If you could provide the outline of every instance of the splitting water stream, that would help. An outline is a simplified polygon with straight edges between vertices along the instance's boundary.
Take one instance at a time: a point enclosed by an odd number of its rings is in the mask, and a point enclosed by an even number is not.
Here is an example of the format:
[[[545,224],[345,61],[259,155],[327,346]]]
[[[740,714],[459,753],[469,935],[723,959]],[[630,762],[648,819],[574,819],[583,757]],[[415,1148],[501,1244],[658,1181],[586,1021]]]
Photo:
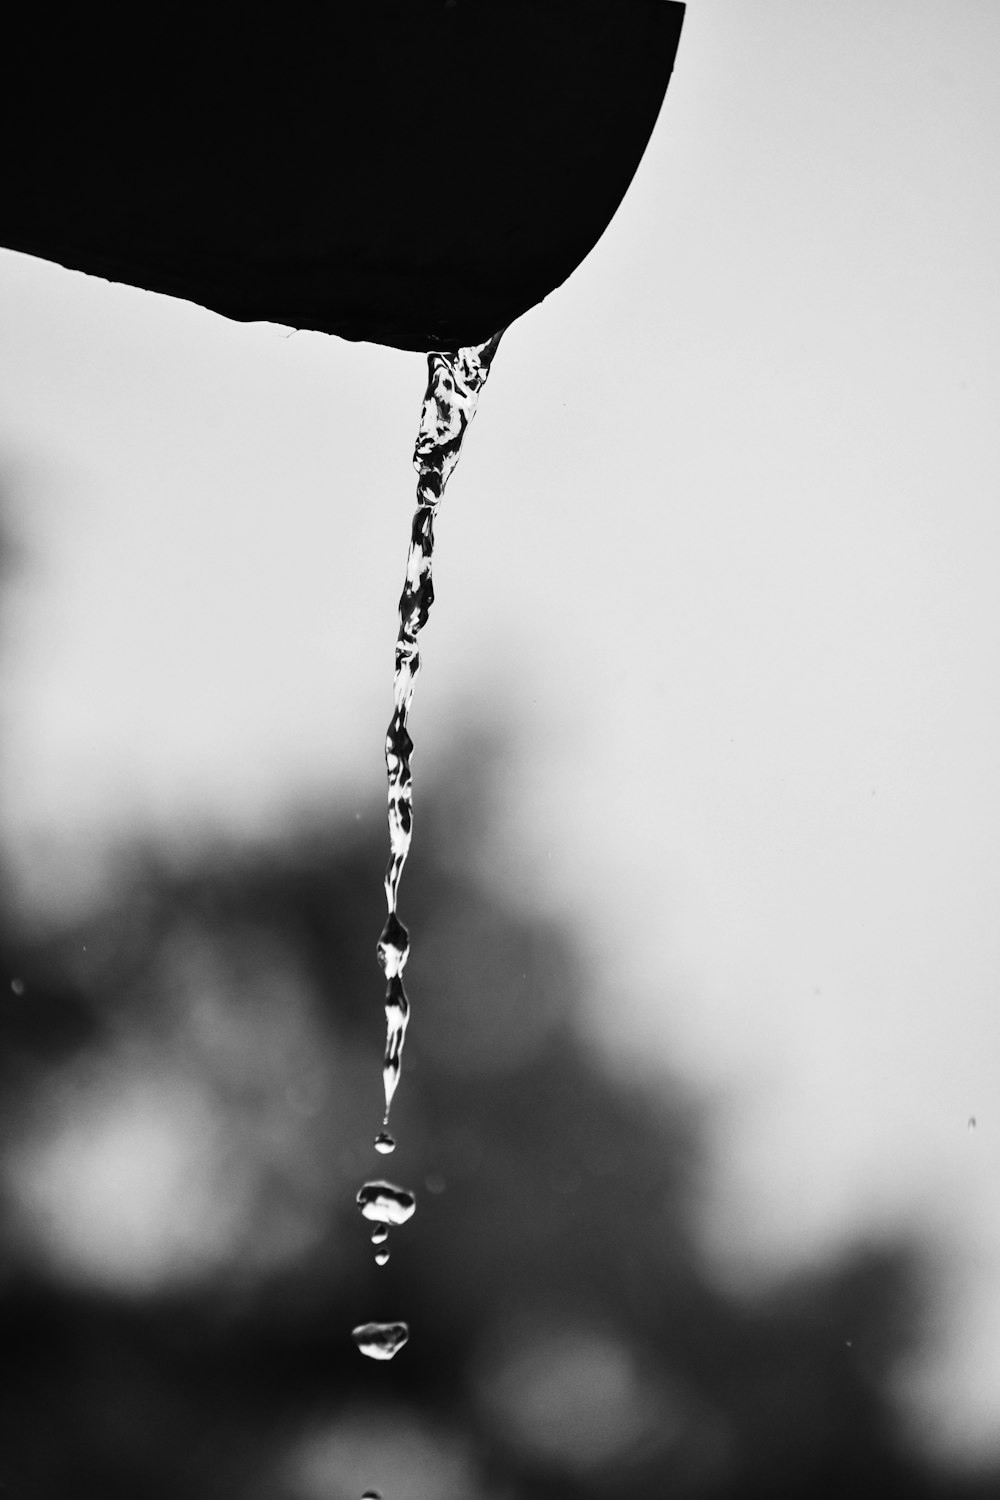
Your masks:
[[[387,915],[376,949],[385,978],[386,1041],[383,1066],[384,1116],[373,1146],[382,1155],[392,1154],[396,1143],[389,1130],[390,1108],[399,1080],[410,1007],[402,977],[409,953],[409,933],[397,914],[399,884],[412,837],[412,741],[408,732],[408,716],[420,663],[418,636],[429,615],[434,596],[432,573],[435,515],[446,486],[460,456],[463,440],[476,408],[503,330],[483,344],[428,354],[428,377],[413,460],[418,474],[416,507],[413,519],[404,586],[400,599],[393,689],[394,709],[386,734],[385,753],[388,781],[388,821],[390,853],[384,881]],[[375,1224],[371,1237],[378,1266],[388,1262],[388,1228],[406,1222],[416,1210],[414,1194],[383,1179],[373,1179],[363,1184],[356,1197],[362,1215]],[[391,1359],[406,1342],[410,1333],[404,1321],[366,1323],[354,1328],[352,1335],[361,1352],[374,1359]]]

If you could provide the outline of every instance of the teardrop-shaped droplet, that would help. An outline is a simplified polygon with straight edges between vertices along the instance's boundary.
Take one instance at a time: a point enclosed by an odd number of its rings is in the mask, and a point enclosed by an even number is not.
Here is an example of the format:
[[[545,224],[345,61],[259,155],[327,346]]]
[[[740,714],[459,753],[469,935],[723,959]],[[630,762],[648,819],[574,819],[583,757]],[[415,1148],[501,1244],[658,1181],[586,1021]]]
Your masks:
[[[386,1248],[376,1251],[374,1258],[377,1266],[384,1266],[388,1261],[390,1257],[390,1251]]]
[[[374,1141],[375,1149],[382,1154],[389,1154],[395,1150],[396,1142],[393,1136],[386,1129],[379,1132]]]
[[[371,1241],[373,1245],[381,1245],[387,1240],[389,1231],[387,1224],[377,1224],[371,1234]]]
[[[386,1020],[386,1042],[383,1066],[383,1077],[385,1104],[383,1125],[387,1127],[390,1105],[400,1077],[402,1051],[409,1019],[410,1006],[401,977],[396,975],[388,979],[384,1004]]]
[[[371,1322],[355,1327],[352,1331],[352,1336],[360,1351],[368,1357],[380,1360],[389,1360],[400,1350],[410,1337],[406,1322],[393,1322],[389,1323]]]
[[[411,1217],[415,1210],[415,1199],[412,1193],[383,1180],[367,1181],[358,1191],[356,1200],[365,1218],[385,1224],[401,1225]]]

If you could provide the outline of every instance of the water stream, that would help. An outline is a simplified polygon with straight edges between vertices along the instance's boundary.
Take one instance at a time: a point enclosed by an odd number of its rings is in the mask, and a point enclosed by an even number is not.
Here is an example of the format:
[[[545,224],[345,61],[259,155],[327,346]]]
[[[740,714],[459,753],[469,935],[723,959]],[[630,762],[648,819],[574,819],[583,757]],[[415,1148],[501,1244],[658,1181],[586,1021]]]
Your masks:
[[[385,756],[388,779],[388,821],[390,853],[384,881],[387,915],[376,949],[385,978],[386,1041],[383,1068],[385,1110],[374,1148],[385,1156],[396,1148],[389,1130],[390,1107],[399,1081],[403,1048],[411,1009],[402,978],[409,953],[409,933],[397,914],[399,884],[411,842],[413,819],[411,761],[413,746],[408,730],[408,717],[420,664],[418,637],[428,617],[434,597],[432,574],[435,516],[446,486],[460,456],[462,446],[503,330],[483,344],[428,355],[428,379],[414,454],[418,483],[404,586],[400,599],[393,688],[394,710],[386,733]],[[413,1194],[382,1179],[367,1181],[356,1195],[362,1214],[377,1225],[372,1233],[376,1263],[383,1266],[389,1259],[387,1243],[389,1226],[402,1224],[412,1216],[416,1205]],[[353,1330],[353,1337],[361,1352],[374,1359],[391,1359],[410,1336],[406,1322],[364,1323]]]

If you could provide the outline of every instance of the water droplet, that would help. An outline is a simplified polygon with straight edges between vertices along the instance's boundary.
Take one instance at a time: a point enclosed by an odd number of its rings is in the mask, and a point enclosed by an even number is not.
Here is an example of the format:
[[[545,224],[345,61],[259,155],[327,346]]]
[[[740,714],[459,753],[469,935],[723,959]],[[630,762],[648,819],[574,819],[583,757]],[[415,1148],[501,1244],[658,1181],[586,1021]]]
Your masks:
[[[365,1183],[357,1193],[356,1200],[365,1218],[387,1224],[399,1225],[405,1223],[414,1213],[416,1204],[413,1194],[382,1179]]]
[[[408,1340],[409,1332],[407,1324],[403,1322],[382,1323],[372,1322],[355,1327],[352,1331],[352,1336],[360,1351],[368,1357],[381,1360],[391,1359]]]
[[[377,1245],[383,1244],[387,1240],[389,1231],[387,1224],[379,1224],[372,1230],[371,1237],[372,1244]]]
[[[374,1143],[375,1149],[383,1154],[388,1154],[394,1151],[396,1144],[395,1140],[391,1134],[382,1129],[376,1137]]]
[[[409,1004],[400,975],[395,975],[388,980],[385,1002],[386,1028],[386,1045],[383,1070],[384,1089],[386,1104],[384,1124],[388,1121],[389,1108],[399,1079],[403,1047],[409,1018]]]
[[[975,1116],[970,1116],[967,1123],[967,1128],[970,1132],[976,1130],[977,1126],[977,1120]]]
[[[361,1500],[382,1500],[381,1493],[375,1489],[367,1489],[362,1495]]]
[[[381,1249],[376,1252],[374,1258],[377,1266],[384,1266],[388,1261],[390,1257],[390,1253],[388,1249]]]
[[[10,980],[10,988],[14,995],[20,997],[24,995],[25,991],[25,983],[20,977],[15,977]]]

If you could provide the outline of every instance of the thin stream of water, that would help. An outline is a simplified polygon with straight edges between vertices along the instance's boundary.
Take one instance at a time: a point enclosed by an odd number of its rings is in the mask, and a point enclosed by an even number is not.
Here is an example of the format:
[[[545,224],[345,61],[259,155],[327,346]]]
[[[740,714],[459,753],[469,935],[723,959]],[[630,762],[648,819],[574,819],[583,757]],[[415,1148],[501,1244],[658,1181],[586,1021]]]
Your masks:
[[[377,1143],[387,1149],[389,1111],[399,1078],[409,1007],[402,977],[409,953],[409,933],[397,916],[398,889],[412,836],[412,782],[410,762],[413,744],[408,732],[408,716],[421,663],[417,638],[429,615],[434,597],[432,570],[435,516],[446,485],[459,459],[464,436],[473,417],[500,338],[499,333],[484,344],[461,349],[455,353],[432,353],[428,356],[429,374],[413,461],[418,473],[417,494],[404,586],[399,603],[399,631],[395,650],[394,711],[386,733],[385,756],[388,779],[388,819],[390,855],[384,879],[387,915],[376,949],[386,980],[385,1004],[387,1032],[383,1074],[386,1113]]]
[[[385,753],[388,781],[388,821],[390,853],[384,881],[387,915],[376,949],[385,978],[386,1041],[383,1068],[385,1112],[374,1146],[384,1156],[396,1148],[389,1130],[389,1111],[399,1080],[410,1007],[402,977],[409,954],[409,933],[396,913],[400,880],[411,843],[413,821],[411,759],[413,744],[408,731],[408,717],[420,664],[418,637],[428,618],[434,597],[432,570],[435,516],[446,486],[460,456],[463,440],[472,420],[503,330],[483,344],[428,354],[428,379],[413,460],[418,475],[416,508],[413,519],[404,586],[400,599],[393,688],[394,710],[386,733]],[[386,1243],[389,1224],[403,1224],[413,1213],[416,1199],[405,1190],[381,1179],[366,1182],[356,1196],[363,1215],[377,1222],[376,1263],[383,1266],[390,1258]],[[360,1352],[377,1359],[391,1359],[410,1334],[404,1322],[363,1324],[352,1331]]]

